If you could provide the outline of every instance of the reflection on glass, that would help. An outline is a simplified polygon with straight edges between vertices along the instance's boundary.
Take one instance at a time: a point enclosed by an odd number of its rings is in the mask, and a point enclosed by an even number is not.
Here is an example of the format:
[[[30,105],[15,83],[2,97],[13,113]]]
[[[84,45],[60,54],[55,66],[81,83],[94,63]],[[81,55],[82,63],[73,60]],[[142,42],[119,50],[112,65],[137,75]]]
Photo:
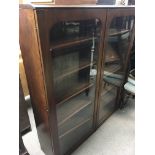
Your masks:
[[[56,24],[55,24],[51,30],[50,34],[50,41],[53,42],[61,42],[70,40],[74,40],[76,39],[92,37],[93,33],[96,37],[96,35],[99,35],[99,29],[101,24],[99,20],[97,19],[92,19],[94,20],[89,20],[71,21],[63,21]]]
[[[134,17],[132,16],[127,16],[123,17],[117,17],[113,19],[111,24],[110,26],[108,40],[108,44],[106,50],[105,66],[104,75],[104,81],[112,84],[118,87],[120,87],[123,81],[124,75],[124,69],[126,61],[127,52],[128,52],[129,39],[134,22]]]
[[[99,117],[99,120],[105,120],[110,113],[111,112],[113,112],[115,108],[115,101],[117,93],[117,87],[114,86],[108,83],[104,82],[103,81],[102,88],[103,86],[102,90],[103,90],[100,97],[101,98],[100,101]]]
[[[131,34],[131,30],[133,29],[134,21],[134,17],[132,16],[126,16],[122,17],[119,17],[113,18],[109,29],[107,46],[105,52],[105,59],[104,68],[103,81],[102,86],[103,84],[100,102],[100,106],[99,121],[103,120],[104,119],[111,113],[112,113],[115,108],[115,103],[117,94],[117,90],[122,84],[124,77],[125,68],[127,52],[128,52],[129,39]]]
[[[70,96],[73,95],[79,91],[92,87],[95,81],[97,72],[96,60],[94,54],[95,53],[91,50],[92,46],[91,42],[88,44],[81,44],[77,46],[68,49],[68,48],[58,50],[54,51],[53,56],[53,62],[54,70],[53,74],[54,78],[54,87],[56,99],[57,104],[58,103],[64,100]]]
[[[78,142],[90,132],[92,131],[92,125],[93,121],[91,120],[87,120],[83,123],[79,125],[81,126],[79,126],[73,130],[74,131],[69,132],[67,136],[62,136],[60,139],[60,145],[61,151],[61,155],[67,154],[66,151],[67,153],[68,149],[74,147],[74,145]]]
[[[58,130],[59,138],[60,142],[61,154],[65,154],[68,150],[69,149],[73,146],[85,135],[90,134],[88,133],[92,131],[92,125],[94,107],[95,91],[95,84],[94,86],[85,90],[79,94],[74,97],[73,97],[65,102],[58,104],[57,105],[57,110]]]
[[[71,129],[75,128],[80,124],[88,119],[92,119],[93,115],[93,105],[95,94],[95,87],[91,87],[93,88],[90,88],[81,93],[67,101],[61,104],[58,104],[57,107],[57,116],[59,131],[59,136],[62,137],[63,135],[67,135],[68,131]]]
[[[73,146],[85,135],[86,135],[92,130],[95,95],[97,69],[98,53],[98,46],[100,25],[101,25],[98,19],[91,19],[93,20],[71,21],[59,22],[51,29],[50,33],[49,40],[51,44],[50,50],[52,54],[53,72],[53,81],[54,93],[57,111],[58,129],[59,139],[61,154],[64,154]]]

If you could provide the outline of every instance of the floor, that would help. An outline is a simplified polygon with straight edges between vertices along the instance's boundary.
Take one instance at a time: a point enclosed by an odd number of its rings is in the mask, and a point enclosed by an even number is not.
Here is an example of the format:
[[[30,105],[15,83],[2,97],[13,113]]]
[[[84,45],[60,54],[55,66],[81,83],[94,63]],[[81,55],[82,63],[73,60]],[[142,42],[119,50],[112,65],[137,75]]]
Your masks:
[[[83,143],[72,155],[134,155],[135,149],[135,110],[134,99],[130,98],[124,109],[120,110],[117,110],[100,128]],[[28,113],[29,113],[31,125],[32,127],[32,132],[30,132],[24,136],[23,135],[23,140],[26,147],[30,155],[44,155],[40,148],[40,144],[39,143],[35,126],[34,118],[33,114],[32,109],[29,109]]]

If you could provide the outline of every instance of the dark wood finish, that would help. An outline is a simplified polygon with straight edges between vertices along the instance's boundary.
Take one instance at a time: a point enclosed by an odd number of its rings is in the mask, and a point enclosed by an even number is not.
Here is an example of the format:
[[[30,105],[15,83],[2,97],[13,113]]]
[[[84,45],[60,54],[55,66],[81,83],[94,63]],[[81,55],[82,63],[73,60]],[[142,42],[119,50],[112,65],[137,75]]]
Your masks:
[[[52,134],[51,130],[49,126],[48,105],[47,101],[45,84],[43,72],[42,67],[42,59],[40,53],[41,51],[38,38],[39,36],[37,29],[36,19],[34,10],[30,9],[20,9],[19,19],[20,23],[20,32],[19,30],[20,38],[20,44],[25,70],[28,82],[28,86],[30,93],[33,110],[36,123],[36,124],[38,135],[40,142],[42,148],[45,153],[51,155],[53,151],[51,146],[53,146],[52,137],[51,133]],[[59,146],[55,147],[56,148]]]
[[[135,12],[134,13],[134,8],[119,9],[115,8],[117,9],[108,9],[107,16],[106,29],[105,34],[104,45],[103,52],[104,50],[102,57],[103,57],[102,64],[102,68],[100,82],[102,83],[102,81],[104,74],[104,70],[108,69],[105,67],[104,63],[109,61],[106,59],[108,58],[105,52],[106,49],[108,49],[108,46],[107,41],[108,35],[111,36],[119,35],[124,33],[128,31],[120,31],[116,33],[114,32],[109,32],[110,25],[112,21],[115,17],[132,16],[134,16]],[[123,86],[126,80],[127,70],[129,62],[130,61],[128,61],[131,49],[133,42],[134,32],[133,34],[134,28],[133,26],[129,40],[129,42],[127,50],[127,57],[124,69],[124,76],[122,84],[118,89],[116,99],[115,109],[104,118],[103,117],[102,121],[99,121],[99,113],[97,113],[96,123],[97,121],[98,123],[98,127],[116,110],[119,106],[121,100],[121,96],[123,92]],[[97,110],[98,109],[100,108],[100,104],[99,101],[101,100],[102,92],[102,87],[100,87],[99,89],[98,106]],[[117,72],[117,67],[115,71],[115,69],[111,71]],[[101,83],[100,86],[102,86],[102,84]],[[109,60],[111,61],[110,58]],[[114,60],[115,62],[115,59]]]
[[[82,37],[81,38],[75,39],[71,41],[65,42],[59,42],[55,45],[51,45],[50,51],[57,49],[66,47],[74,45],[79,45],[79,44],[87,42],[91,40],[93,38],[91,37],[86,37],[88,38],[84,37],[86,38]]]
[[[110,25],[112,18],[116,16],[130,15],[134,15],[134,8],[126,7],[119,7],[119,9],[114,7],[94,6],[62,6],[40,5],[20,5],[20,44],[25,68],[31,97],[32,99],[32,104],[36,121],[39,140],[43,151],[48,155],[54,154],[57,155],[61,154],[60,151],[60,144],[59,140],[63,137],[69,134],[73,131],[78,129],[82,125],[91,119],[83,121],[78,125],[72,128],[66,132],[61,137],[58,133],[58,129],[60,124],[58,126],[57,113],[57,106],[63,104],[67,104],[68,101],[89,88],[95,87],[95,97],[93,114],[93,126],[91,130],[88,134],[81,138],[81,140],[69,150],[65,153],[68,155],[84,140],[93,132],[95,131],[97,126],[101,123],[97,124],[98,118],[99,105],[100,95],[104,93],[101,88],[101,80],[103,76],[105,57],[105,51],[109,25]],[[63,21],[73,21],[86,20],[90,19],[99,19],[101,23],[100,31],[100,35],[98,47],[98,60],[93,63],[93,64],[97,65],[97,71],[96,84],[86,83],[79,85],[80,89],[76,88],[76,91],[66,95],[63,99],[58,101],[56,98],[54,87],[53,72],[54,68],[53,63],[54,62],[53,53],[60,49],[67,48],[77,45],[84,46],[80,43],[85,43],[91,40],[91,38],[87,37],[69,40],[70,41],[55,42],[49,41],[49,34],[52,27],[57,23]],[[90,67],[90,63],[87,60],[82,62],[79,68],[71,68],[68,72],[68,70],[60,77],[58,77],[55,81],[87,68]],[[78,113],[80,108],[85,107],[84,105],[68,115],[62,124],[64,124],[74,115]],[[114,72],[119,71],[119,66],[115,66],[115,68],[108,68]],[[120,31],[119,34],[111,33],[111,36],[119,35],[125,32]],[[107,119],[110,115],[106,116],[106,120]],[[85,104],[89,104],[88,100]],[[110,59],[108,61],[115,61]],[[116,93],[119,94],[119,91]]]
[[[51,108],[51,113],[50,111],[51,116],[49,117],[53,117],[54,111],[55,102],[53,101],[54,97],[52,94],[53,94],[53,85],[51,80],[53,76],[51,71],[50,73],[49,70],[53,70],[52,67],[51,53],[49,51],[51,45],[48,40],[49,29],[56,23],[60,21],[61,21],[82,20],[87,19],[99,18],[102,22],[102,30],[104,33],[104,30],[105,16],[104,17],[103,14],[105,15],[106,12],[105,10],[100,9],[99,8],[97,13],[96,10],[92,9],[92,10],[88,8],[89,9],[71,9],[73,8],[67,9],[67,10],[63,8],[58,9],[52,8],[54,9],[48,9],[44,10],[44,17],[42,12],[43,10],[39,9],[37,10],[38,18],[38,23],[40,26],[40,35],[41,45],[44,52],[41,54],[43,55],[44,69],[46,80],[47,87],[47,91],[49,99],[48,103],[52,105],[48,106]],[[71,13],[74,12],[74,16],[70,16]],[[99,58],[101,54],[101,50],[99,50]],[[98,69],[98,75],[97,79],[98,79],[100,74]],[[100,61],[98,61],[98,65],[100,65]],[[59,18],[56,17],[60,16],[59,17]],[[60,12],[61,10],[61,14]]]

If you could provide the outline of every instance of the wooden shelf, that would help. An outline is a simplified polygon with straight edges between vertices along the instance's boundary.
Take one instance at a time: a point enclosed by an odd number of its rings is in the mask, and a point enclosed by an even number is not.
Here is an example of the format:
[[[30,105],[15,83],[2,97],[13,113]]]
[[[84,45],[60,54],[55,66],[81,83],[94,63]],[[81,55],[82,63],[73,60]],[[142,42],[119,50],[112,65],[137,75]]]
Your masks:
[[[83,63],[78,67],[80,68],[73,68],[68,70],[67,72],[67,70],[63,73],[65,74],[63,74],[60,76],[59,76],[53,80],[57,81],[61,80],[67,76],[68,76],[79,71],[84,69],[90,67],[91,64],[90,61],[83,61]],[[93,65],[97,63],[95,62],[93,62]]]
[[[106,120],[115,110],[116,105],[115,107],[116,98],[116,97],[108,101],[108,103],[106,103],[102,100],[100,105],[99,114],[99,122]]]
[[[79,44],[88,42],[93,40],[93,39],[92,35],[91,37],[79,37],[75,39],[65,41],[61,41],[56,43],[53,43],[50,47],[50,51],[63,48],[72,46],[79,45]],[[96,40],[96,37],[95,38]]]
[[[102,96],[106,95],[106,93],[107,93],[113,89],[114,88],[116,87],[114,86],[113,86],[109,84],[108,83],[108,87],[107,85],[105,89],[104,87],[101,93],[101,97],[104,97]]]
[[[85,97],[81,95],[78,97],[81,99],[74,98],[76,99],[72,99],[72,101],[68,103],[67,103],[61,107],[61,108],[60,110],[58,106],[57,110],[58,124],[58,126],[60,126],[64,124],[64,123],[76,114],[92,103],[92,101]],[[65,110],[65,114],[64,112]]]
[[[124,34],[130,31],[128,30],[115,31],[117,30],[114,31],[109,33],[109,35],[110,37]]]
[[[63,134],[59,136],[59,139],[61,139],[65,136],[72,132],[84,124],[91,120],[92,120],[92,118],[88,118],[90,119],[85,120],[76,126],[72,128]]]
[[[120,70],[121,68],[122,67],[118,64],[108,64],[110,65],[105,65],[104,70],[110,72],[114,73]]]
[[[63,135],[66,132],[72,128],[73,128],[78,125],[82,122],[92,117],[93,117],[94,104],[91,101],[90,103],[87,99],[87,103],[85,100],[85,105],[83,102],[83,105],[77,109],[76,110],[74,106],[74,111],[72,111],[71,113],[70,110],[62,111],[63,112],[62,114],[61,112],[59,116],[64,114],[63,113],[65,112],[70,112],[67,117],[59,123],[59,120],[58,122],[58,127],[59,135]],[[77,100],[76,103],[77,104],[79,104]],[[67,105],[68,109],[70,109],[69,105],[68,107]],[[58,115],[57,116],[58,120],[60,117],[58,117]],[[58,110],[57,109],[57,114],[58,114]],[[71,104],[70,101],[69,104]],[[64,103],[67,104],[69,103]],[[73,108],[72,106],[71,108]]]
[[[116,62],[121,60],[118,58],[114,58],[116,57],[112,58],[106,58],[105,62],[107,63],[110,62],[108,63],[112,62]]]
[[[105,76],[103,79],[104,79],[104,81],[116,87],[121,87],[123,80],[123,79],[114,78]]]
[[[107,91],[103,91],[101,97],[100,102],[100,106],[105,107],[109,106],[111,103],[115,103],[116,98],[117,94],[117,88],[113,86],[111,86],[107,89],[110,89]]]
[[[89,84],[90,83],[85,83],[81,84],[78,84],[81,86],[77,87],[76,88],[73,93],[72,90],[70,92],[72,93],[69,93],[63,97],[63,99],[59,101],[60,100],[57,100],[57,104],[61,104],[67,101],[73,97],[77,95],[86,90],[94,85],[93,83]]]
[[[108,63],[106,62],[111,62],[120,61],[120,58],[116,50],[109,44],[108,45],[106,49],[105,62]]]

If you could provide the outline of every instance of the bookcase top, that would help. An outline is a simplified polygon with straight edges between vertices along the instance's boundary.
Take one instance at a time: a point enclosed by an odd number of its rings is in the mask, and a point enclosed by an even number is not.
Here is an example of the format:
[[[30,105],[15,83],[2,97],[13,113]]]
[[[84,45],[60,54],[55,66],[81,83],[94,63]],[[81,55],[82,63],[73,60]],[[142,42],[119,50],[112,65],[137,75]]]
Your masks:
[[[93,8],[103,8],[108,9],[106,8],[114,9],[121,8],[119,9],[124,8],[135,8],[135,7],[134,5],[130,5],[126,6],[120,5],[116,6],[118,5],[96,5],[98,4],[94,5],[95,4],[90,5],[86,4],[78,5],[61,5],[45,4],[19,4],[20,9],[21,8],[37,9],[41,8],[39,9],[44,8],[88,8],[86,9]]]

